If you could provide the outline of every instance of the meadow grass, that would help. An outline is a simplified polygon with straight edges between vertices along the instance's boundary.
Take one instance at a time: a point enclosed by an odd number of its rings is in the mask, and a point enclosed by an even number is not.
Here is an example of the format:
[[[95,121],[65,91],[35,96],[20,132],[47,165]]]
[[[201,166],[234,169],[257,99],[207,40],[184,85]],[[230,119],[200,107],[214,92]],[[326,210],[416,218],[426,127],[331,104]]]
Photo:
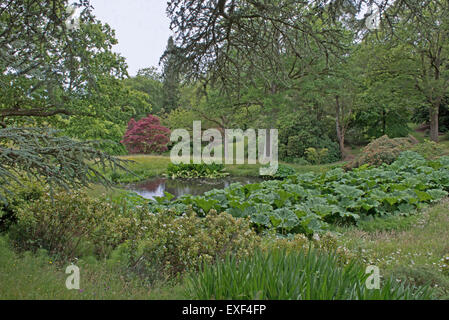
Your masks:
[[[105,174],[116,183],[128,183],[142,181],[153,177],[160,176],[166,173],[167,167],[171,162],[170,157],[169,156],[143,155],[130,155],[120,157],[121,159],[130,161],[125,163],[125,167],[131,172],[120,170],[113,171],[109,168]],[[237,164],[225,165],[226,171],[230,173],[231,176],[240,177],[255,177],[259,175],[260,164],[246,164]],[[334,166],[343,164],[343,162],[335,164],[313,165],[302,165],[280,162],[280,164],[284,164],[292,167],[299,173],[305,173],[309,172],[320,173],[324,173]]]
[[[56,265],[52,259],[43,251],[36,253],[26,252],[19,254],[13,251],[9,246],[7,238],[3,236],[0,240],[0,300],[36,300],[102,300],[131,299],[135,300],[166,299],[185,299],[183,285],[173,285],[169,284],[148,286],[135,277],[131,278],[125,275],[114,267],[102,262],[86,263],[76,263],[80,268],[80,290],[67,290],[65,282],[69,275],[65,274],[65,266]]]
[[[414,216],[406,217],[395,217],[379,218],[362,222],[357,227],[335,228],[341,235],[339,240],[340,244],[357,254],[366,263],[378,266],[381,270],[381,274],[387,275],[393,274],[401,281],[417,282],[415,284],[423,284],[429,281],[440,290],[440,296],[449,297],[449,274],[441,269],[441,259],[449,255],[449,200],[445,199],[441,202],[418,213]]]

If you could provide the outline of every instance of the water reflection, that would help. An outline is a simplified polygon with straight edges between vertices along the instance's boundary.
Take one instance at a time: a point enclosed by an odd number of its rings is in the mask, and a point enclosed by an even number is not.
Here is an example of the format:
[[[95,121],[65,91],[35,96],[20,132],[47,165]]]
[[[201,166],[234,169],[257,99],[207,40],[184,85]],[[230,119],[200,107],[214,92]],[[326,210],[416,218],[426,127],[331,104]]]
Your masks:
[[[233,183],[239,182],[243,185],[263,181],[259,178],[255,177],[225,177],[227,178],[213,179],[175,179],[175,180],[164,178],[155,178],[134,184],[128,185],[127,189],[131,190],[147,199],[154,199],[155,196],[159,197],[164,196],[165,191],[177,197],[187,194],[196,195],[200,195],[213,189],[222,189],[227,187]]]

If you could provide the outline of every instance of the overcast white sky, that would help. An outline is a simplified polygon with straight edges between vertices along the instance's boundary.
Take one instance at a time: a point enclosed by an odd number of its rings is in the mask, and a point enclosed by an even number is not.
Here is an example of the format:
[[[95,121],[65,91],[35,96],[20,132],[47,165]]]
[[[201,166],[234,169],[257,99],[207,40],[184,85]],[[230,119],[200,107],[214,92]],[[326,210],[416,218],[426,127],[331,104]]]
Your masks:
[[[126,59],[130,76],[135,75],[139,69],[152,66],[158,66],[159,60],[165,49],[168,37],[172,34],[169,28],[169,21],[166,15],[166,0],[91,0],[90,2],[94,9],[95,16],[100,20],[109,24],[115,31],[119,44],[114,47],[114,51],[121,53]]]

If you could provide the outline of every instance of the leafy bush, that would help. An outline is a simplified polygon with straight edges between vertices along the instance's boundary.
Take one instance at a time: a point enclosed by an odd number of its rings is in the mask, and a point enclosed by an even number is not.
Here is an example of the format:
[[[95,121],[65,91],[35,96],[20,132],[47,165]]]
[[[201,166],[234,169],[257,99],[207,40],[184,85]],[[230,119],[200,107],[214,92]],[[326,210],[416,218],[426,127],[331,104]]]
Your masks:
[[[28,202],[39,199],[46,191],[49,187],[45,187],[40,183],[33,179],[31,182],[27,181],[23,181],[20,185],[18,183],[14,183],[10,186],[13,191],[13,194],[7,194],[5,200],[0,202],[0,232],[8,230],[11,225],[16,222],[17,218],[17,210]]]
[[[427,140],[426,140],[422,143],[417,144],[411,148],[412,149],[410,150],[418,153],[427,159],[435,159],[444,155],[448,154],[447,150],[441,145],[435,142]]]
[[[258,251],[253,255],[237,261],[233,256],[227,256],[224,261],[219,261],[214,265],[204,264],[199,274],[190,276],[187,282],[190,298],[205,300],[209,299],[230,300],[242,299],[247,300],[260,299],[281,300],[349,300],[353,299],[360,300],[374,299],[378,300],[417,299],[428,299],[432,296],[430,290],[426,287],[414,287],[401,285],[393,279],[389,279],[382,281],[380,290],[367,289],[365,282],[369,275],[365,273],[365,267],[352,262],[346,265],[340,263],[337,255],[314,250],[291,252],[283,250],[275,250],[264,253]]]
[[[309,235],[326,230],[329,223],[355,223],[362,216],[410,215],[425,204],[438,201],[448,195],[449,187],[449,157],[442,157],[435,161],[428,161],[415,152],[404,151],[394,163],[377,167],[369,167],[365,166],[346,172],[341,168],[336,168],[321,174],[308,173],[295,175],[283,180],[272,180],[243,186],[237,182],[224,189],[207,191],[203,196],[184,195],[174,201],[170,201],[173,196],[163,197],[151,204],[152,211],[157,212],[170,208],[182,215],[190,205],[205,215],[213,209],[219,212],[227,212],[235,217],[249,217],[259,231],[267,228],[277,230],[280,234],[303,233]]]
[[[105,202],[100,199],[89,198],[85,192],[58,192],[52,197],[47,193],[37,200],[24,205],[17,212],[17,223],[11,227],[9,234],[12,241],[19,249],[33,251],[43,248],[56,257],[65,260],[80,256],[83,249],[91,250],[93,254],[103,257],[107,256],[110,251],[127,238],[134,221],[131,212],[118,205]]]
[[[161,274],[170,277],[182,274],[187,271],[196,270],[202,262],[211,264],[229,254],[238,259],[248,254],[254,250],[258,238],[255,233],[250,227],[250,221],[243,219],[236,219],[228,214],[212,211],[204,218],[200,218],[192,211],[180,217],[169,211],[165,211],[148,217],[142,226],[144,230],[140,241],[128,242],[117,249],[125,252],[129,260],[129,266],[135,271],[149,279],[157,280],[153,278]]]
[[[287,165],[279,164],[276,172],[274,175],[266,176],[262,176],[262,178],[267,179],[279,179],[281,180],[289,177],[290,176],[295,175],[296,173],[295,169]]]
[[[121,142],[131,154],[146,154],[154,152],[157,153],[162,153],[168,150],[167,145],[170,141],[169,137],[170,131],[169,129],[161,125],[158,117],[150,115],[136,122],[133,118],[129,121],[127,130]]]
[[[194,163],[186,164],[176,164],[170,163],[167,168],[167,176],[173,179],[178,178],[218,178],[227,176],[230,173],[225,172],[225,168],[223,164],[215,164],[217,163],[207,164],[204,163],[200,164],[192,164]]]
[[[328,154],[322,158],[322,163],[331,163],[341,160],[341,155],[338,144],[338,143],[330,138],[330,129],[334,132],[335,124],[327,123],[324,119],[320,121],[308,114],[300,113],[295,113],[294,118],[290,112],[286,117],[280,120],[278,125],[279,131],[279,156],[281,160],[288,161],[291,159],[300,158],[304,158],[306,155],[306,149],[311,147],[317,149],[328,149]]]
[[[307,148],[305,153],[306,155],[307,160],[311,163],[316,165],[319,164],[323,163],[323,159],[325,159],[328,155],[328,150],[327,148],[319,149],[318,150],[312,147],[308,148]]]
[[[408,149],[412,146],[412,141],[408,138],[394,138],[392,139],[385,135],[377,139],[376,139],[363,148],[361,153],[359,157],[355,159],[349,164],[348,164],[347,168],[355,168],[366,164],[367,165],[377,166],[383,164],[390,164],[396,160],[401,152]]]

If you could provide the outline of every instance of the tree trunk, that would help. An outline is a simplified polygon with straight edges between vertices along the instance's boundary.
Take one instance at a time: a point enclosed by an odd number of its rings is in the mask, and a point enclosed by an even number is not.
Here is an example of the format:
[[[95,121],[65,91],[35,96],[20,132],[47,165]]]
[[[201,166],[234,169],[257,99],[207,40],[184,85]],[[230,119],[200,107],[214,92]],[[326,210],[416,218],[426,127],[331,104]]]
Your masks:
[[[344,159],[346,155],[344,142],[345,140],[345,131],[343,126],[340,120],[340,109],[339,96],[336,96],[336,125],[337,137],[339,142],[339,146],[342,157]]]
[[[431,141],[438,142],[439,138],[439,126],[439,104],[438,102],[435,106],[431,106],[430,109],[430,137]]]

